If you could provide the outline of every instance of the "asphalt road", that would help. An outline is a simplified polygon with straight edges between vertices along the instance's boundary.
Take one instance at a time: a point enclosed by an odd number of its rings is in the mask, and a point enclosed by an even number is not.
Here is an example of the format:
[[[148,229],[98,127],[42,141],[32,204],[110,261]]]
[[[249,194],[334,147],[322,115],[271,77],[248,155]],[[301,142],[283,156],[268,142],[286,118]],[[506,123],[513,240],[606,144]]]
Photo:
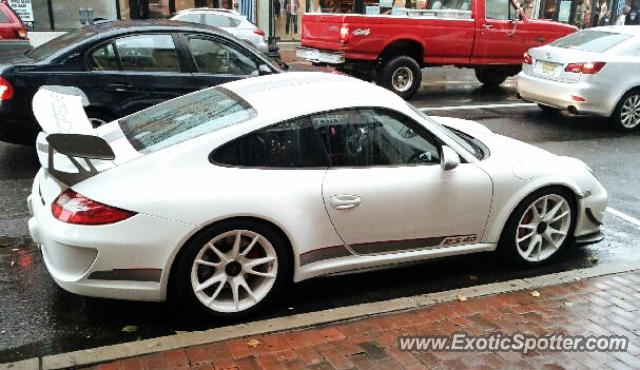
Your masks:
[[[0,363],[40,355],[56,353],[170,334],[180,331],[201,330],[233,323],[192,316],[165,303],[142,303],[86,298],[67,293],[56,286],[47,273],[37,249],[27,235],[28,214],[25,203],[38,163],[33,148],[0,143]],[[590,266],[594,263],[607,264],[640,259],[639,246],[640,228],[607,212],[604,225],[605,240],[595,245],[568,249],[545,267],[523,271],[505,265],[491,253],[454,257],[399,269],[345,276],[315,279],[295,285],[285,298],[257,319],[286,315],[456,288]],[[428,114],[464,118],[479,121],[495,132],[516,138],[542,147],[554,153],[579,157],[591,166],[610,193],[610,206],[631,216],[640,218],[640,170],[636,164],[640,154],[640,131],[630,134],[619,134],[602,119],[564,115],[552,116],[544,114],[535,106],[465,109],[449,108]],[[484,90],[473,78],[470,71],[447,68],[425,71],[426,82],[412,103],[419,107],[467,106],[479,104],[518,103],[511,81],[496,90]],[[138,331],[126,334],[120,330],[127,325],[137,325]]]

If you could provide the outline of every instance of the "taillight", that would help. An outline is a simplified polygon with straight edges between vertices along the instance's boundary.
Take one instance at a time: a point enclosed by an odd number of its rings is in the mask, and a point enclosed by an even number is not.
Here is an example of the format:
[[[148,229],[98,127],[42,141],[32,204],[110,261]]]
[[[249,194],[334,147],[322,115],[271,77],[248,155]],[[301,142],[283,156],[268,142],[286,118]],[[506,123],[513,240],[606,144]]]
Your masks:
[[[606,63],[604,62],[586,62],[582,63],[570,63],[566,66],[564,70],[565,72],[574,73],[591,74],[595,74],[599,72],[603,68]]]
[[[57,196],[52,205],[52,212],[54,217],[61,221],[72,224],[93,225],[100,225],[114,223],[126,219],[135,215],[137,213],[109,206],[90,199],[69,189]]]
[[[532,64],[532,58],[528,52],[525,52],[524,54],[523,63],[526,64]]]
[[[25,39],[27,38],[28,32],[27,34],[27,29],[23,26],[22,26],[16,30],[18,38]]]
[[[265,34],[264,30],[263,30],[259,28],[253,30],[253,33],[261,36],[265,36]]]
[[[342,25],[339,30],[340,34],[340,41],[342,44],[346,44],[348,42],[349,38],[349,27],[345,25]]]
[[[0,78],[0,101],[3,100],[8,100],[12,98],[13,96],[13,86],[5,79],[1,77]]]

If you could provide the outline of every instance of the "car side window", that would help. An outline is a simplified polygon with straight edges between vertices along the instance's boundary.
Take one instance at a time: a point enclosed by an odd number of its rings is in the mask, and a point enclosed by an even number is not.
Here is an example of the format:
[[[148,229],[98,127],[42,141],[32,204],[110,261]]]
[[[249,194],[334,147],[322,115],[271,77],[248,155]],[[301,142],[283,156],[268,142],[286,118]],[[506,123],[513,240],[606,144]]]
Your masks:
[[[171,35],[161,34],[144,34],[120,38],[116,40],[116,46],[121,62],[122,70],[126,71],[163,72],[181,72],[179,58]]]
[[[0,8],[0,23],[8,23],[10,22],[9,18],[3,11],[1,5]]]
[[[90,58],[90,64],[92,70],[103,71],[114,71],[120,69],[119,63],[112,43],[110,42],[99,47],[92,52]]]
[[[329,156],[332,166],[360,167],[373,166],[391,166],[417,164],[436,164],[440,162],[438,142],[423,129],[419,129],[416,123],[409,118],[398,113],[379,109],[366,109],[354,109],[330,112],[315,115],[310,118],[312,124],[317,130]],[[414,128],[424,132],[419,134]]]
[[[222,15],[210,14],[206,14],[205,17],[205,24],[210,25],[208,26],[223,27],[230,27],[231,23],[229,17],[224,16]]]
[[[190,13],[192,14],[187,14],[176,16],[175,20],[187,22],[196,23],[203,23],[202,20],[202,14]]]
[[[510,0],[485,0],[485,19],[504,20],[517,19],[517,13],[512,7]]]
[[[328,167],[328,162],[326,153],[316,133],[307,118],[299,118],[262,129],[226,144],[215,151],[211,157],[213,162],[226,165],[246,167],[294,168],[317,167]]]
[[[199,73],[219,74],[249,76],[250,75],[257,76],[259,73],[257,64],[253,59],[237,49],[237,48],[219,41],[207,38],[190,37],[188,40],[189,48],[193,57]]]

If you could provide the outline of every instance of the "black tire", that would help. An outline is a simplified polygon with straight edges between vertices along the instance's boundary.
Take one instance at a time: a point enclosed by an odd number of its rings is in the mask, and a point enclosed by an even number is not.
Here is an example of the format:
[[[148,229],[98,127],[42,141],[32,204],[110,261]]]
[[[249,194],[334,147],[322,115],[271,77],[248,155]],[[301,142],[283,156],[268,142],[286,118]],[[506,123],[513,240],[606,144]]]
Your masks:
[[[116,118],[109,113],[101,109],[89,107],[84,110],[85,111],[90,122],[94,128],[96,128],[112,121]]]
[[[396,56],[385,60],[380,68],[378,80],[378,84],[392,91],[404,99],[410,99],[417,91],[421,85],[422,79],[422,74],[420,66],[414,58],[407,56]]]
[[[475,68],[475,75],[478,80],[484,85],[488,87],[497,87],[505,81],[510,74],[507,70],[500,68]]]
[[[237,219],[218,223],[204,229],[189,241],[176,259],[174,272],[171,279],[172,297],[178,298],[180,304],[197,313],[217,317],[232,318],[248,316],[265,308],[292,283],[293,262],[288,242],[277,230],[267,224],[245,219]],[[246,309],[234,312],[221,312],[205,306],[196,295],[192,280],[192,269],[196,258],[202,249],[215,237],[234,230],[248,231],[259,234],[271,244],[277,257],[277,264],[275,281],[266,295],[251,307]],[[220,292],[220,296],[231,292],[229,281],[223,283],[223,287]],[[225,276],[229,277],[227,267],[223,266],[219,272],[217,267],[208,267],[213,270],[211,274],[225,271]],[[249,276],[254,276],[241,271],[236,275]],[[247,291],[243,288],[244,294],[248,297]],[[198,267],[196,275],[202,271]]]
[[[548,187],[536,191],[526,197],[521,202],[512,213],[504,227],[500,240],[498,250],[502,257],[513,263],[526,267],[535,266],[545,263],[557,256],[559,251],[563,250],[566,246],[573,238],[573,233],[575,228],[576,214],[575,196],[568,189],[560,187]],[[519,224],[534,201],[538,200],[546,195],[557,196],[562,197],[566,202],[570,211],[570,216],[569,225],[564,238],[559,247],[548,256],[541,260],[535,261],[528,260],[523,257],[517,244],[516,238],[526,236],[526,234],[520,235],[520,231]],[[540,229],[532,231],[534,234],[538,234]],[[526,243],[531,240],[524,239]],[[544,229],[548,228],[545,225]],[[522,253],[527,253],[523,250]]]
[[[545,113],[551,115],[559,114],[561,111],[561,109],[545,105],[541,104],[538,104],[538,107]]]
[[[631,131],[637,129],[640,125],[640,119],[635,120],[632,116],[627,122],[623,122],[624,116],[623,118],[624,113],[623,110],[625,107],[625,103],[631,99],[637,99],[640,103],[640,89],[635,89],[628,92],[621,98],[616,107],[613,114],[610,119],[617,129],[621,131]],[[635,114],[640,116],[640,108],[632,110],[637,113]]]

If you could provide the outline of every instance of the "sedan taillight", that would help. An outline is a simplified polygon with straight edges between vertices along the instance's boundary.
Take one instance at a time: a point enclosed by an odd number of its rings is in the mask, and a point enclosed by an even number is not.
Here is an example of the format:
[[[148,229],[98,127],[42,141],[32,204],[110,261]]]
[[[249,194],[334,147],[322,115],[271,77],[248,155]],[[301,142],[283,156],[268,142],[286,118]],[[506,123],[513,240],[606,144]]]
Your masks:
[[[265,31],[259,28],[253,30],[253,33],[261,36],[265,36]]]
[[[524,53],[523,62],[525,64],[532,64],[532,58],[528,52],[526,52]]]
[[[0,78],[0,101],[4,100],[8,100],[12,98],[13,96],[13,86],[5,79],[1,77]]]
[[[605,62],[585,62],[581,63],[570,63],[565,67],[564,71],[571,73],[594,74],[598,73],[605,65]]]
[[[91,225],[101,225],[113,223],[124,220],[135,215],[136,213],[103,204],[88,198],[69,189],[57,196],[52,205],[52,212],[54,217],[61,221],[72,224]]]

